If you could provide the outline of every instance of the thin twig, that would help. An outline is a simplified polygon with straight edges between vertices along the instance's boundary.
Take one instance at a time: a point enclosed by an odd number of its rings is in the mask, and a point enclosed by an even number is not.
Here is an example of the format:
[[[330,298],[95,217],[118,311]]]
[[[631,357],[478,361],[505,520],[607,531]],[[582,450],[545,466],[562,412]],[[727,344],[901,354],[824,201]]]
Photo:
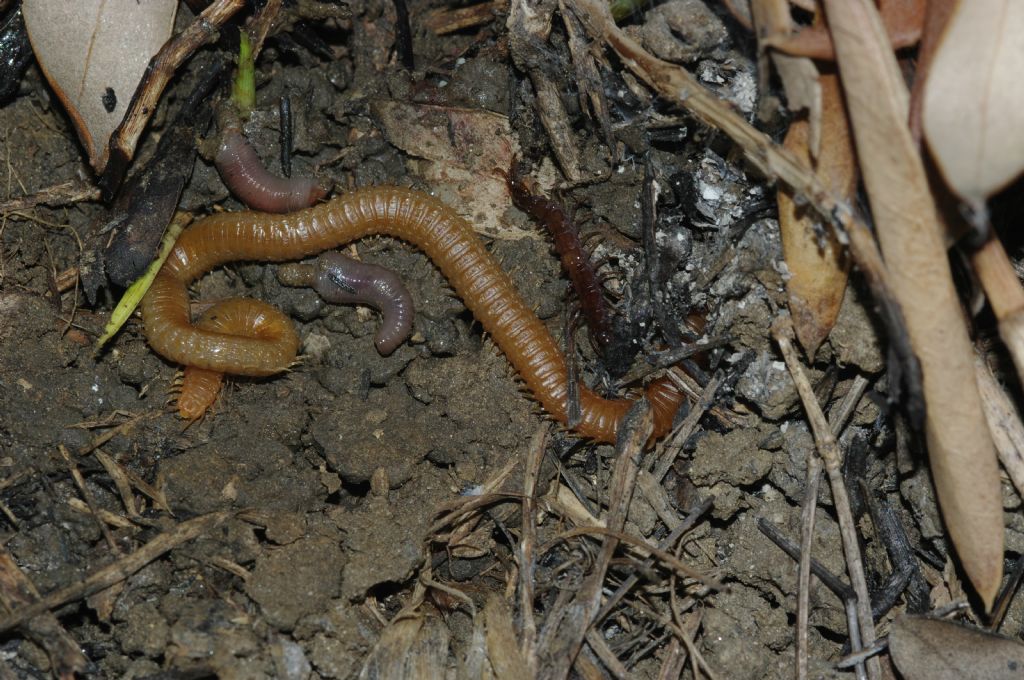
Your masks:
[[[56,206],[72,204],[84,201],[97,201],[100,197],[100,190],[88,183],[80,180],[73,180],[48,187],[29,195],[0,202],[0,215],[18,211],[24,211],[40,205]]]
[[[595,623],[602,621],[615,607],[621,600],[640,580],[639,574],[653,567],[655,562],[655,557],[651,556],[644,561],[639,568],[623,581],[611,596],[609,596],[595,617]],[[659,549],[667,551],[677,540],[691,529],[701,517],[709,511],[713,504],[713,498],[707,498],[699,506],[691,510],[686,519],[674,528],[658,545]]]
[[[537,431],[532,439],[526,459],[521,507],[521,536],[519,544],[519,587],[521,624],[522,628],[520,649],[522,657],[526,660],[531,676],[536,674],[536,654],[537,632],[533,609],[534,605],[534,553],[536,541],[535,502],[538,481],[546,447],[549,426],[546,422]]]
[[[798,589],[796,651],[797,664],[796,673],[798,680],[807,680],[809,671],[808,664],[809,646],[808,629],[811,559],[818,492],[820,484],[821,459],[812,453],[806,461],[805,491],[801,513],[801,533],[800,556],[798,568]]]
[[[779,346],[805,408],[818,450],[828,475],[851,583],[856,595],[856,618],[859,625],[862,646],[874,645],[875,634],[870,602],[855,525],[850,508],[848,495],[841,471],[841,455],[834,435],[814,395],[813,388],[804,372],[792,342],[793,331],[788,317],[782,317],[773,324],[772,333]],[[873,680],[880,676],[881,669],[877,659],[870,659],[867,664],[868,676]]]
[[[105,540],[110,548],[115,554],[120,556],[122,552],[105,522],[101,519],[94,495],[87,486],[82,475],[65,446],[61,443],[59,450],[75,483],[82,495]]]
[[[683,445],[693,432],[702,417],[713,401],[718,390],[724,382],[725,376],[724,371],[716,371],[706,386],[698,401],[694,404],[684,420],[674,431],[663,447],[664,452],[657,462],[652,473],[653,478],[659,482],[663,479],[681,451]]]
[[[164,89],[179,67],[200,47],[215,40],[218,34],[218,29],[245,5],[245,0],[218,0],[205,9],[189,27],[166,43],[150,61],[139,86],[133,96],[124,118],[109,140],[110,156],[99,183],[105,197],[113,196],[123,179],[142,133],[155,110]]]

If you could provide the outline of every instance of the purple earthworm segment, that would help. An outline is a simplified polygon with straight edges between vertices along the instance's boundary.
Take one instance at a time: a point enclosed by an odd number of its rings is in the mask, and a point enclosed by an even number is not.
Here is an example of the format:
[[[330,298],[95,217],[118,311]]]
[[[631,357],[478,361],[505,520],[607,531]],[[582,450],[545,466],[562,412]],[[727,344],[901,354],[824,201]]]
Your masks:
[[[311,286],[327,302],[334,304],[366,304],[380,311],[383,317],[374,342],[376,348],[381,355],[389,355],[408,338],[411,332],[414,313],[411,295],[396,273],[381,266],[358,261],[336,251],[320,254],[315,264],[292,263],[283,265],[278,269],[278,279],[286,286]]]
[[[253,147],[237,128],[227,128],[223,134],[214,162],[225,184],[235,197],[254,210],[271,213],[286,213],[311,206],[326,196],[326,192],[314,178],[303,177],[281,178],[267,170]]]

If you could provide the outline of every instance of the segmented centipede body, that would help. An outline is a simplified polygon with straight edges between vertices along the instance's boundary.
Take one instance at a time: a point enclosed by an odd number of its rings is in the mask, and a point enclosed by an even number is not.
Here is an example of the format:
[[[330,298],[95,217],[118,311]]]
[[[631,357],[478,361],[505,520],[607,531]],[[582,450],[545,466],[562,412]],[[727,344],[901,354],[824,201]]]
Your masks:
[[[282,319],[278,314],[266,314],[267,309],[277,313],[277,309],[258,301],[235,298],[218,302],[205,311],[195,323],[195,328],[208,333],[219,334],[228,337],[264,337],[292,347],[297,352],[299,340],[292,323],[286,318]],[[179,416],[187,420],[195,420],[201,417],[216,400],[222,384],[224,372],[201,367],[193,364],[186,364],[180,391],[176,399]]]
[[[555,249],[579,299],[580,307],[596,347],[602,354],[613,340],[614,335],[612,317],[596,272],[580,239],[578,229],[562,205],[534,191],[523,174],[519,163],[514,161],[509,173],[505,175],[512,199],[515,205],[545,226],[552,236]]]
[[[411,335],[414,313],[411,294],[396,273],[384,267],[370,263],[361,262],[336,251],[329,251],[320,255],[315,264],[293,263],[282,265],[278,270],[278,278],[283,284],[291,286],[311,286],[325,301],[335,304],[368,304],[382,313],[382,321],[375,338],[375,346],[381,355],[389,355]]]
[[[518,294],[508,276],[487,251],[470,226],[455,211],[429,195],[403,188],[379,187],[358,190],[313,207],[281,217],[252,212],[215,214],[185,230],[142,303],[146,336],[154,350],[170,360],[211,370],[246,375],[269,375],[286,369],[294,358],[298,342],[289,320],[279,310],[256,302],[266,330],[242,338],[196,328],[189,320],[187,284],[215,266],[234,260],[283,261],[297,259],[373,234],[389,235],[416,245],[430,257],[497,345],[503,351],[544,409],[555,419],[566,423],[568,380],[565,361],[550,333]],[[633,400],[604,398],[581,386],[580,399],[582,418],[575,429],[580,435],[602,442],[614,441],[619,423]],[[683,396],[664,378],[648,386],[646,393],[654,411],[655,437],[667,433]]]

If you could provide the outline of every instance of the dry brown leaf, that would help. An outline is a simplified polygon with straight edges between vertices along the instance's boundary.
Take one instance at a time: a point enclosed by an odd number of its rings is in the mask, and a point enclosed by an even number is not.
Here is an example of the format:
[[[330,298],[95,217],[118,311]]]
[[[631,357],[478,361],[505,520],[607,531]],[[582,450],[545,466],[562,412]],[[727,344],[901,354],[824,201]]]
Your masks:
[[[966,202],[977,208],[982,207],[986,199],[1011,181],[1024,170],[1024,91],[1018,79],[1024,70],[1024,4],[1018,0],[961,0],[949,21],[933,60],[924,93],[923,118],[925,137],[950,187]]]
[[[926,0],[881,0],[878,8],[892,48],[899,49],[916,44],[921,37],[925,14]],[[781,36],[771,41],[771,46],[792,55],[824,60],[835,60],[835,53],[830,34],[826,26],[820,20],[815,23],[789,36]]]
[[[763,49],[771,43],[771,38],[789,35],[794,28],[787,0],[753,0],[750,5],[760,43],[759,73],[764,80],[769,72],[764,63],[764,58],[769,55],[783,85],[789,110],[796,112],[806,109],[808,113],[811,155],[816,157],[820,147],[821,92],[816,67],[812,61],[803,57],[792,56],[773,50],[769,53]],[[769,83],[765,80],[760,85],[761,91],[767,91]]]
[[[171,35],[178,0],[74,0],[24,0],[23,7],[26,28],[40,66],[74,124],[96,173],[101,173],[107,164],[109,138],[122,119],[150,60]]]
[[[507,117],[493,112],[441,106],[403,103],[391,100],[378,100],[373,103],[373,111],[388,141],[412,156],[422,159],[416,174],[428,182],[439,197],[461,207],[460,211],[470,219],[476,229],[490,236],[507,239],[536,238],[536,233],[509,226],[500,219],[510,204],[505,180],[497,171],[509,171],[514,151]]]
[[[790,275],[786,285],[790,309],[797,338],[809,357],[813,358],[818,347],[828,335],[838,316],[847,283],[849,263],[832,230],[823,228],[817,215],[806,206],[798,207],[787,191],[778,191],[779,220],[784,256]],[[819,78],[822,95],[822,128],[823,144],[815,167],[823,184],[838,196],[851,197],[856,188],[858,171],[837,74],[824,72]],[[803,160],[810,163],[809,140],[809,123],[803,119],[792,123],[783,144]]]
[[[1001,582],[1003,555],[1003,521],[1000,482],[995,450],[983,414],[973,366],[973,353],[952,279],[943,236],[923,165],[907,126],[908,94],[876,10],[870,0],[823,0],[831,27],[860,163],[882,250],[891,274],[891,283],[904,313],[913,348],[920,361],[927,410],[926,431],[931,467],[944,519],[966,573],[987,607],[991,607]]]
[[[902,616],[893,622],[889,637],[889,647],[895,665],[906,680],[1018,680],[1024,670],[1024,645],[1017,641],[948,621],[920,617]]]

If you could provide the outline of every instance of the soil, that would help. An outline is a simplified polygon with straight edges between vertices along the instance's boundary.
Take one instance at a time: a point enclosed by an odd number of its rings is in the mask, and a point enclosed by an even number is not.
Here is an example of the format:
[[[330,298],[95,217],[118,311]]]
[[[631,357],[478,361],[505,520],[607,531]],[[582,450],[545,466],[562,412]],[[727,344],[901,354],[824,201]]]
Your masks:
[[[282,287],[267,263],[236,264],[212,272],[193,288],[193,299],[253,296],[284,309],[298,324],[304,359],[291,372],[267,379],[231,379],[210,414],[188,427],[166,406],[178,369],[148,349],[137,317],[98,355],[92,348],[120,291],[105,288],[92,306],[78,289],[56,293],[55,276],[79,264],[82,246],[108,214],[102,203],[83,202],[4,215],[0,224],[0,493],[4,551],[43,595],[75,583],[192,517],[228,510],[217,528],[154,559],[113,588],[63,604],[54,612],[89,660],[83,678],[271,678],[430,677],[425,668],[454,677],[479,677],[482,650],[483,618],[501,610],[520,626],[515,547],[522,523],[518,503],[492,505],[458,531],[436,524],[439,514],[485,492],[520,496],[532,437],[549,422],[501,355],[426,257],[403,243],[376,237],[355,244],[360,258],[399,271],[417,306],[414,335],[390,357],[378,356],[372,342],[379,317],[365,308],[327,306],[311,291]],[[700,315],[707,336],[728,338],[724,349],[697,363],[698,384],[719,368],[727,382],[653,495],[635,494],[625,531],[655,543],[705,498],[715,501],[679,547],[682,560],[728,586],[712,593],[648,568],[637,591],[600,624],[600,635],[632,678],[656,678],[672,647],[664,617],[671,588],[700,601],[687,615],[698,653],[720,679],[792,677],[797,565],[758,529],[764,519],[798,542],[807,458],[815,451],[792,382],[769,335],[771,322],[787,304],[772,190],[746,168],[726,141],[660,105],[613,62],[604,74],[622,155],[613,165],[569,78],[562,95],[579,148],[598,178],[561,187],[560,197],[597,241],[590,243],[620,315],[647,320],[637,335],[644,356],[686,331],[678,320]],[[294,174],[314,174],[334,188],[389,183],[431,188],[405,138],[375,115],[379,100],[499,115],[539,175],[556,173],[529,79],[513,63],[501,8],[495,19],[438,38],[421,22],[443,3],[412,1],[416,70],[405,72],[393,51],[393,5],[379,0],[358,0],[347,17],[305,26],[336,55],[330,62],[286,34],[271,39],[258,62],[257,110],[246,131],[272,169],[279,170],[278,101],[288,94],[294,111]],[[919,453],[897,434],[899,417],[886,403],[885,359],[868,297],[854,276],[836,329],[814,358],[811,373],[824,404],[836,404],[860,375],[871,382],[841,440],[865,443],[847,485],[892,510],[914,546],[912,557],[936,591],[958,593],[928,477]],[[752,43],[739,25],[695,2],[674,0],[630,22],[650,50],[687,65],[749,116],[753,112],[756,77]],[[33,64],[14,98],[0,108],[3,198],[14,198],[90,174],[68,119]],[[600,367],[546,237],[507,201],[492,215],[486,238],[521,293],[559,339],[574,324],[577,362],[586,381],[618,389]],[[594,540],[553,541],[566,526],[569,500],[538,505],[535,615],[540,628],[557,599],[579,587],[596,550]],[[578,511],[601,515],[615,453],[553,428],[538,495],[576,488]],[[810,653],[813,677],[843,676],[832,665],[848,650],[844,604],[816,580],[810,596]],[[669,333],[652,320],[640,226],[645,161],[654,169],[661,188],[657,234],[663,309],[676,326]],[[48,677],[60,664],[24,628],[4,633],[0,657],[14,677]],[[210,165],[200,158],[180,200],[184,210],[239,210]],[[138,156],[143,164],[205,62],[224,56],[207,47],[171,85]],[[828,485],[823,485],[814,554],[831,573],[846,577]],[[862,503],[859,514],[870,583],[879,592],[892,571],[890,558]],[[620,550],[606,592],[635,570],[637,555]],[[110,469],[121,469],[145,483],[124,491]],[[551,49],[564,60],[564,28],[557,27]],[[610,672],[588,648],[584,654],[599,677]],[[110,542],[83,501],[103,511]],[[694,11],[702,30],[679,31]],[[1009,550],[1020,552],[1024,534],[1011,532]],[[1018,605],[1005,625],[1020,628]],[[419,666],[394,664],[415,654]],[[767,127],[783,125],[781,108]],[[1008,508],[1020,503],[1008,488]]]

